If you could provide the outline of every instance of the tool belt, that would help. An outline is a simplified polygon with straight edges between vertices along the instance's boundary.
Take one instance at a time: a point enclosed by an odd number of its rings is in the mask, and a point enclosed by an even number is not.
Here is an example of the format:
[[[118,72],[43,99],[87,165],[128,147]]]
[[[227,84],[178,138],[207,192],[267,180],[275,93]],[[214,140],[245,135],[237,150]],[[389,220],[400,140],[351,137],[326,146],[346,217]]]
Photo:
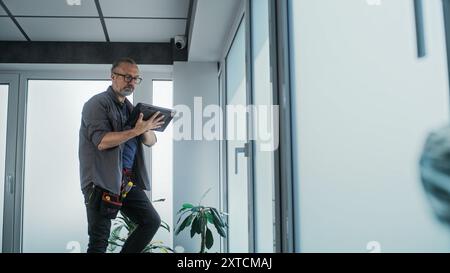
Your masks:
[[[93,184],[86,190],[85,197],[85,204],[87,208],[92,209],[99,212],[100,214],[109,219],[112,219],[116,218],[118,213],[122,206],[122,201],[120,196],[112,193],[107,190]]]
[[[133,179],[133,175],[131,171],[127,169],[124,169],[122,178],[121,193],[120,195],[115,194],[107,190],[93,184],[86,190],[85,195],[85,203],[87,207],[93,209],[97,211],[104,216],[109,219],[115,219],[117,215],[123,204],[122,202],[126,197],[129,192],[134,186]]]

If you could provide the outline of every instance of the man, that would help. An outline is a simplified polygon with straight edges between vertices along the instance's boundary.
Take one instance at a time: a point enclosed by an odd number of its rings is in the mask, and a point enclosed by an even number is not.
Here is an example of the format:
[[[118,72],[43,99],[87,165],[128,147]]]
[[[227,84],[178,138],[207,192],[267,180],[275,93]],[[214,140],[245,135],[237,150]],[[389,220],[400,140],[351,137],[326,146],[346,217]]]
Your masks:
[[[151,190],[143,152],[143,144],[150,147],[158,141],[152,129],[161,127],[163,116],[157,113],[145,122],[141,113],[135,125],[127,126],[127,120],[132,110],[133,106],[126,97],[132,94],[136,86],[142,80],[139,76],[139,70],[135,61],[129,58],[122,58],[114,63],[111,70],[112,85],[106,91],[91,98],[83,107],[81,125],[79,135],[79,152],[81,187],[84,195],[87,212],[89,243],[87,252],[106,252],[111,225],[111,220],[117,216],[119,210],[137,224],[136,230],[130,235],[122,248],[122,252],[141,252],[151,240],[158,229],[161,221],[158,214],[145,194],[144,190]]]

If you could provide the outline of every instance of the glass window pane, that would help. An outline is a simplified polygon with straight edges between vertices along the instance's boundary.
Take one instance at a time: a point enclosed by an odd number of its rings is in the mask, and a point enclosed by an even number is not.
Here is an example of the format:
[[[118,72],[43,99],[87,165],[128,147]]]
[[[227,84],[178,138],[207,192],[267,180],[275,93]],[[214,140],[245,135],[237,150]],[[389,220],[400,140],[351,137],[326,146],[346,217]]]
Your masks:
[[[253,120],[255,143],[255,150],[253,154],[254,159],[255,215],[255,237],[256,235],[255,247],[257,252],[274,252],[274,148],[276,148],[278,138],[274,129],[273,106],[273,99],[272,86],[270,76],[270,59],[269,36],[269,0],[254,0],[251,2],[252,14],[251,24],[252,26],[252,57],[253,73],[252,77],[253,91],[253,104],[256,106],[253,112]]]
[[[29,80],[28,85],[28,96],[26,134],[23,228],[23,252],[58,252],[85,251],[87,247],[87,223],[83,197],[80,188],[78,150],[78,137],[83,104],[94,95],[107,89],[111,81],[80,81],[58,80]]]
[[[245,54],[245,25],[243,20],[238,30],[226,61],[227,81],[227,105],[226,122],[227,152],[228,211],[229,215],[229,252],[248,252],[248,194],[247,171],[247,159],[242,152],[239,152],[247,142],[246,105],[247,103],[246,99]]]
[[[152,196],[153,200],[164,198],[165,202],[157,202],[153,204],[160,215],[162,221],[165,221],[173,230],[173,211],[172,207],[173,199],[173,129],[173,121],[166,128],[164,132],[156,132],[158,141],[156,145],[152,147],[152,169],[151,173],[152,177]],[[173,109],[173,86],[172,81],[161,81],[153,81],[153,105]],[[165,245],[173,247],[173,231],[167,233],[167,230],[160,228],[152,241],[161,241]]]
[[[0,181],[0,252],[2,251],[3,225],[3,220],[4,198],[4,186],[5,168],[6,146],[6,142],[7,120],[8,96],[9,85],[4,84],[0,84],[0,144],[0,176],[1,174]]]
[[[390,1],[331,0],[315,1],[289,0],[290,18],[291,93],[293,144],[293,165],[296,225],[295,234],[297,251],[310,252],[366,252],[379,250],[383,252],[448,252],[450,244],[449,230],[437,222],[427,201],[420,179],[418,163],[425,139],[431,129],[448,124],[449,108],[448,69],[443,20],[442,1],[424,1],[427,35],[427,57],[418,59],[414,22],[413,1],[406,0]]]

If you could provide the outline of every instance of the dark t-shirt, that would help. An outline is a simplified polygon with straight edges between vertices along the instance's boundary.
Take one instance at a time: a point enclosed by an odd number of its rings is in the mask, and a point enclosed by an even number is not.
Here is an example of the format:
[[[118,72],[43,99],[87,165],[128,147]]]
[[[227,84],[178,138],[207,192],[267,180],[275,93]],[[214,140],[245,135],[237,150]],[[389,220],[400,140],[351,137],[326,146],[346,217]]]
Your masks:
[[[125,143],[123,152],[122,157],[122,162],[123,168],[132,169],[133,166],[136,153],[138,141],[137,137],[136,137],[129,140]],[[123,125],[124,125],[128,119],[128,118],[130,114],[125,103],[121,106],[121,110],[122,118]],[[130,128],[125,128],[125,130],[132,129]]]

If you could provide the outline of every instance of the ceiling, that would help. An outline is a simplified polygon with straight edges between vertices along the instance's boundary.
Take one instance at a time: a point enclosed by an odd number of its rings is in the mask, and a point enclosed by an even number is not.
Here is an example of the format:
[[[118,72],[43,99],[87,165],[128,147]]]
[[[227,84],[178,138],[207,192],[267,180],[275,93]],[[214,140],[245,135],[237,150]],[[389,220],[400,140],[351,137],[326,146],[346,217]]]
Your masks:
[[[45,41],[78,42],[134,42],[167,43],[176,35],[185,35],[189,17],[189,7],[192,0],[0,0],[0,41]],[[68,5],[79,1],[82,5]]]
[[[232,26],[239,14],[239,10],[243,8],[242,6],[245,2],[241,0],[196,0],[193,8],[192,17],[190,30],[189,61],[197,62],[220,61],[222,57],[226,44],[230,37],[230,33]]]

